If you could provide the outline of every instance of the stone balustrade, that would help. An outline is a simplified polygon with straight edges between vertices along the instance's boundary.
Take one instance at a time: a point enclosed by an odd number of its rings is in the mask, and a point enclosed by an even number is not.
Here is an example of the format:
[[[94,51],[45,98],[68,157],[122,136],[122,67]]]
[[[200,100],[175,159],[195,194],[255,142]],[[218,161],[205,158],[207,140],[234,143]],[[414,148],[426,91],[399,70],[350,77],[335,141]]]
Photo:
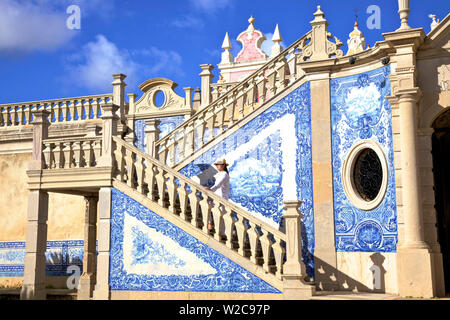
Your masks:
[[[240,255],[248,258],[254,263],[262,266],[265,271],[274,275],[281,280],[282,276],[282,267],[285,260],[286,235],[282,232],[261,221],[236,205],[222,198],[174,170],[165,165],[117,137],[112,137],[115,144],[114,155],[117,164],[116,179],[142,194],[205,233],[209,235],[208,222],[211,213],[213,218],[215,231],[213,235],[216,240],[221,241],[229,248],[235,251]],[[225,227],[226,239],[221,239],[218,230]],[[301,247],[296,249],[301,251]]]
[[[43,140],[43,148],[44,162],[43,169],[56,169],[79,168],[84,168],[95,167],[97,164],[97,160],[100,158],[102,149],[102,139],[101,135],[96,137],[92,137],[56,139],[47,139]]]
[[[51,124],[66,123],[75,123],[86,120],[93,119],[100,119],[101,115],[102,105],[111,102],[113,97],[112,93],[110,94],[105,94],[89,96],[49,100],[6,104],[0,105],[0,130],[5,129],[12,129],[31,124],[33,119],[32,113],[37,110],[45,109],[50,112],[48,119]]]
[[[302,77],[304,73],[296,71],[296,56],[301,55],[306,40],[312,36],[310,31],[264,65],[245,79],[222,94],[218,93],[218,87],[214,93],[212,103],[200,110],[170,133],[158,141],[155,146],[158,159],[165,164],[173,167],[178,161],[182,161],[226,131],[267,102],[282,91],[290,84]],[[226,88],[222,85],[220,89]]]

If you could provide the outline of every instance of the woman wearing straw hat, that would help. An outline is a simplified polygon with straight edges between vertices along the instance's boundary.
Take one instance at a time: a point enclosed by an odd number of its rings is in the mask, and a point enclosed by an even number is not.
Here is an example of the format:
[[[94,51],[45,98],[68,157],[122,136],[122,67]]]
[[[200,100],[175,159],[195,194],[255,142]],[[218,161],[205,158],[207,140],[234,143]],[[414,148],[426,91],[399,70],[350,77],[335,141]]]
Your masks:
[[[228,167],[227,161],[223,158],[218,160],[214,164],[218,172],[214,177],[215,179],[215,184],[211,187],[204,187],[208,190],[212,191],[219,196],[220,196],[227,200],[229,199],[230,190],[229,175],[227,167]],[[223,223],[220,231],[219,232],[221,236],[225,236],[225,228]],[[210,217],[208,226],[208,230],[212,230],[213,226],[211,225],[213,220],[211,215]],[[221,204],[220,208],[223,212],[223,207]]]

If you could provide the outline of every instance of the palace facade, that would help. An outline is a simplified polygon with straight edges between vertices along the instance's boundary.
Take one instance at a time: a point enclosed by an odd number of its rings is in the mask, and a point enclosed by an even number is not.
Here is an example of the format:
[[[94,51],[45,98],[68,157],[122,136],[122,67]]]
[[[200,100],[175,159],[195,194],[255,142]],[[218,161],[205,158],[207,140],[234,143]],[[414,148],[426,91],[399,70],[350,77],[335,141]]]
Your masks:
[[[278,24],[273,34],[271,56],[260,49],[265,37],[256,27],[252,16],[247,29],[236,37],[243,49],[233,58],[230,36],[225,34],[218,81],[213,83],[212,64],[201,64],[201,89],[185,88],[183,98],[174,91],[177,84],[166,78],[153,78],[139,85],[140,95],[126,92],[126,74],[114,74],[110,94],[0,105],[0,287],[21,288],[21,299],[45,299],[47,288],[66,288],[78,271],[81,276],[74,289],[80,299],[310,299],[319,291],[351,291],[388,293],[401,296],[442,297],[450,290],[450,14],[426,30],[408,26],[408,1],[399,1],[400,27],[369,48],[356,22],[348,39],[348,53],[341,51],[342,41],[332,35],[320,5],[312,18],[310,31],[284,49]],[[214,184],[214,161],[224,157],[228,163],[231,191],[229,201],[204,188]],[[206,228],[211,214],[215,229]],[[216,231],[225,227],[225,239]]]

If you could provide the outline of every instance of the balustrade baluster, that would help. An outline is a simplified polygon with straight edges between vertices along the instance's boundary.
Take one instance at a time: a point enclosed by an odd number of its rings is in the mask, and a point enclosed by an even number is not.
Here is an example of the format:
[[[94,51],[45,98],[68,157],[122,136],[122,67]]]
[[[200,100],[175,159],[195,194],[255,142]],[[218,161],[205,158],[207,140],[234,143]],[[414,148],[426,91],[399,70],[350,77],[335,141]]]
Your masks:
[[[165,193],[166,181],[165,174],[164,170],[160,167],[156,169],[158,172],[156,176],[156,182],[159,199],[158,200],[158,204],[163,207],[165,208]]]
[[[214,202],[214,206],[211,210],[214,223],[214,227],[215,231],[214,238],[219,241],[220,241],[221,237],[220,236],[220,230],[224,229],[224,224],[223,217],[225,208],[223,206],[221,209],[221,204],[216,202]]]
[[[179,185],[178,188],[178,194],[180,209],[180,216],[183,220],[188,221],[187,208],[188,193],[186,189],[186,182],[182,180],[179,180],[180,187]]]
[[[53,150],[54,158],[55,162],[54,166],[56,169],[63,168],[64,166],[63,153],[62,155],[63,149],[63,147],[62,142],[57,142],[55,143],[55,147]]]
[[[266,272],[270,272],[272,266],[271,261],[271,254],[273,241],[271,240],[271,236],[269,232],[268,231],[261,228],[261,232],[264,234],[260,237],[260,242],[262,251],[263,263],[263,268]]]
[[[200,149],[203,147],[204,143],[204,139],[205,123],[204,119],[201,116],[198,120],[197,132],[198,136],[198,145],[193,149],[196,150]]]
[[[234,113],[236,101],[235,96],[232,97],[232,98],[228,100],[228,104],[226,105],[228,116],[228,127],[231,127],[234,122]]]
[[[268,75],[267,76],[267,81],[269,92],[269,98],[270,98],[276,95],[276,74],[277,76],[276,70],[272,67],[270,70]]]
[[[197,194],[197,188],[194,186],[190,186],[191,192],[188,196],[191,212],[192,217],[191,219],[191,223],[194,227],[198,228],[198,223],[200,219],[200,209],[199,205],[200,199],[198,195]]]
[[[172,141],[170,143],[168,147],[169,151],[169,161],[168,166],[175,164],[176,146],[177,142],[175,138],[175,136]]]
[[[237,99],[237,105],[236,105],[238,112],[238,120],[240,120],[244,118],[244,110],[245,92],[243,91],[241,91],[238,96]]]
[[[79,141],[76,141],[72,142],[72,146],[74,161],[76,169],[77,168],[79,168],[81,163],[81,142]]]
[[[257,80],[256,84],[257,88],[257,95],[259,106],[260,106],[265,102],[266,98],[266,80],[263,75],[256,78],[258,79]]]
[[[256,93],[256,88],[254,83],[250,81],[249,86],[246,91],[246,100],[245,104],[249,107],[250,107],[250,111],[252,111],[255,109]]]
[[[45,169],[52,169],[53,167],[51,161],[51,155],[52,151],[53,143],[48,142],[44,142],[43,145],[43,151],[44,159],[45,163],[43,167]]]
[[[148,188],[148,192],[147,196],[151,201],[155,201],[156,197],[155,196],[154,189],[155,183],[155,179],[154,164],[148,161],[146,161],[145,176],[145,181],[147,184]]]
[[[23,106],[17,106],[18,110],[16,111],[17,113],[17,117],[18,125],[21,126],[23,125],[23,121],[24,111]]]
[[[61,107],[62,111],[62,118],[63,120],[61,121],[65,122],[69,120],[67,120],[68,118],[68,108],[69,110],[68,103],[70,101],[63,101],[63,103]]]
[[[72,142],[63,142],[63,156],[64,154],[63,168],[71,168],[73,159],[72,156]]]
[[[286,87],[287,83],[286,79],[287,63],[284,59],[280,61],[279,61],[276,66],[278,80],[277,83],[277,92],[281,91],[282,90]]]
[[[212,112],[211,112],[207,115],[209,116],[206,121],[206,124],[209,132],[208,141],[208,142],[213,140],[214,138],[214,124],[216,115]]]
[[[125,154],[126,177],[126,182],[129,187],[134,188],[134,169],[135,171],[134,164],[133,153],[129,148],[123,147]]]
[[[136,153],[135,170],[137,179],[136,182],[136,189],[140,194],[144,194],[144,181],[145,171],[144,162],[144,158],[137,154]]]
[[[258,264],[258,259],[257,254],[259,246],[258,247],[259,242],[259,238],[260,236],[259,232],[256,228],[257,225],[253,222],[249,220],[249,223],[250,227],[247,232],[249,239],[251,254],[251,255],[250,259],[253,263]]]
[[[209,234],[208,225],[210,217],[212,207],[212,203],[211,201],[205,193],[202,194],[203,199],[200,201],[200,205],[202,214],[202,230],[207,234]]]
[[[114,156],[116,160],[117,164],[117,170],[118,170],[117,174],[120,182],[124,182],[125,180],[125,162],[124,155],[123,146],[119,144],[118,143],[114,151]]]
[[[72,122],[76,121],[75,120],[75,112],[76,108],[75,104],[75,100],[71,100],[70,103],[69,107],[71,119]]]
[[[235,228],[235,220],[233,217],[233,213],[230,208],[224,207],[223,212],[224,210],[223,218],[223,222],[225,227],[225,231],[227,238],[226,242],[226,246],[231,249],[235,248],[234,247],[233,242],[233,232]]]
[[[222,106],[218,107],[221,108],[217,111],[217,115],[216,118],[218,122],[219,134],[221,134],[223,133],[225,129],[224,130],[225,124],[224,125],[225,108]]]
[[[174,214],[177,214],[176,205],[177,186],[174,179],[175,179],[173,175],[169,173],[167,174],[168,178],[166,181],[168,195],[169,201],[169,205],[168,210]]]
[[[92,143],[94,143],[93,149],[94,155],[93,166],[95,165],[96,167],[97,163],[97,162],[101,155],[102,147],[102,140],[96,140]]]
[[[6,126],[5,123],[4,116],[4,112],[5,108],[3,107],[1,107],[0,110],[0,126]]]
[[[84,164],[86,167],[90,167],[92,166],[93,158],[93,147],[92,145],[93,141],[89,140],[87,140],[82,143],[82,149],[84,157]]]
[[[282,267],[284,263],[285,249],[282,244],[282,240],[279,238],[275,237],[274,236],[275,242],[272,246],[275,261],[276,269],[275,275],[278,279],[282,279]]]
[[[241,216],[239,216],[239,220],[235,223],[236,230],[236,234],[238,239],[239,248],[238,249],[238,253],[243,256],[245,257],[246,255],[246,250],[245,246],[247,242],[247,232],[248,228],[245,222],[245,219]]]

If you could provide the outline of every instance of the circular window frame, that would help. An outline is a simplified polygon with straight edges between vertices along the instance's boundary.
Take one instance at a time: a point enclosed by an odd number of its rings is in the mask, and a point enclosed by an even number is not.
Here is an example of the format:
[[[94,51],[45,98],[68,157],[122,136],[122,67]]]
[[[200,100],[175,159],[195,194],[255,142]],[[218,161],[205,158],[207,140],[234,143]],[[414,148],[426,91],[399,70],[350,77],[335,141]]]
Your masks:
[[[386,157],[380,145],[376,142],[372,140],[364,140],[353,145],[344,162],[342,168],[342,179],[344,191],[350,202],[356,207],[365,211],[373,210],[380,205],[384,198],[387,190],[388,182],[388,167]],[[366,149],[370,149],[374,151],[380,160],[382,171],[382,180],[379,192],[373,200],[369,201],[366,200],[361,197],[355,185],[354,178],[354,170],[356,161],[361,153]]]

